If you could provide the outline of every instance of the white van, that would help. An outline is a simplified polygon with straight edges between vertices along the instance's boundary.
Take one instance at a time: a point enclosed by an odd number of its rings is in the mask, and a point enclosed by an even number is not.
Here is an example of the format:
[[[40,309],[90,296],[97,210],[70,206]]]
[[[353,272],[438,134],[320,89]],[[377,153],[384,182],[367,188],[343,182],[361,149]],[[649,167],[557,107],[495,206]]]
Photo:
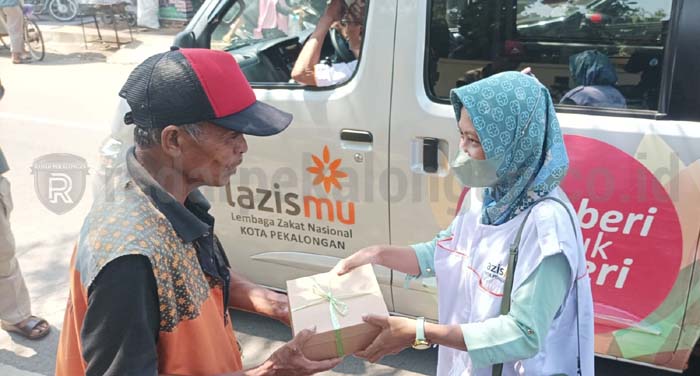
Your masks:
[[[529,68],[551,91],[565,135],[572,168],[563,185],[582,221],[594,294],[597,355],[682,372],[700,336],[700,107],[697,93],[700,88],[700,0],[367,0],[362,52],[356,70],[347,82],[324,88],[302,86],[291,81],[291,70],[304,42],[326,7],[326,0],[279,0],[284,6],[260,11],[257,0],[207,0],[175,42],[177,46],[224,49],[235,56],[261,100],[295,114],[292,126],[280,137],[248,139],[249,149],[244,166],[225,189],[205,189],[217,219],[218,233],[236,269],[257,283],[282,290],[286,280],[328,270],[342,258],[370,244],[410,244],[427,241],[449,224],[466,194],[449,173],[448,161],[456,154],[459,137],[448,95],[450,89],[503,70]],[[415,280],[405,285],[405,275],[382,268],[376,269],[389,310],[401,315],[437,318],[437,299],[434,280]],[[575,96],[582,86],[598,84],[571,72],[570,57],[592,49],[604,54],[617,81],[604,84],[624,98],[621,105],[598,101],[595,107]],[[103,149],[105,156],[131,142],[131,131],[118,121],[112,138]],[[347,55],[342,39],[331,35],[321,55],[330,64]]]

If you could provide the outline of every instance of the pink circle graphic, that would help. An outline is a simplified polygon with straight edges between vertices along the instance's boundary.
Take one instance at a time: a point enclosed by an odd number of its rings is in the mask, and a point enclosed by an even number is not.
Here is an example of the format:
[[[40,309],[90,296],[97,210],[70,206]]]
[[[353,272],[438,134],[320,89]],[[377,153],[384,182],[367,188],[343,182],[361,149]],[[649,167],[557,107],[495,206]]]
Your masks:
[[[596,320],[595,333],[605,333],[634,326],[660,306],[672,288],[678,275],[682,259],[682,236],[680,223],[673,201],[663,186],[646,167],[627,153],[599,140],[581,136],[566,135],[565,140],[570,161],[570,169],[562,185],[577,211],[583,230],[584,243],[593,293]],[[662,159],[668,156],[654,156]]]

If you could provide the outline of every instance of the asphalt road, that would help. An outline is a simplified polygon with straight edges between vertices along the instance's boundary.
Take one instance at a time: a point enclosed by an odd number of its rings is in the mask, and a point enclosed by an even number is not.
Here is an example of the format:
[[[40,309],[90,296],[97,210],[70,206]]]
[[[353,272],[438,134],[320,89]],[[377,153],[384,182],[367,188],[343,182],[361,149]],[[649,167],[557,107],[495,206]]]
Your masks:
[[[7,175],[12,183],[15,206],[12,223],[17,243],[17,254],[31,294],[34,312],[49,320],[53,332],[42,341],[32,342],[0,331],[0,376],[32,376],[53,374],[56,348],[68,293],[68,265],[73,244],[92,199],[90,180],[98,163],[98,146],[108,134],[118,90],[137,60],[168,47],[171,37],[143,37],[141,42],[117,52],[97,49],[83,50],[82,41],[55,39],[44,63],[17,66],[9,63],[9,51],[0,49],[0,77],[7,90],[6,97],[0,103],[0,142],[12,169]],[[36,195],[31,167],[35,159],[48,153],[71,153],[85,158],[92,169],[87,177],[85,194],[74,209],[63,215],[54,214],[43,206]],[[272,320],[236,311],[232,319],[242,344],[245,365],[259,364],[291,336],[289,328]],[[407,350],[396,356],[387,357],[375,365],[350,357],[330,374],[414,375],[435,373],[437,350],[423,351]],[[669,375],[661,371],[600,359],[596,362],[598,375]],[[689,374],[700,374],[700,368],[695,364]]]
[[[233,321],[243,347],[245,364],[254,365],[265,359],[276,348],[284,342],[291,339],[291,334],[289,328],[282,324],[270,319],[243,312],[234,312]],[[384,357],[376,366],[351,357],[346,358],[345,362],[327,374],[361,374],[384,375],[400,375],[415,374],[434,375],[437,363],[437,349],[422,351],[408,349],[397,355]],[[678,375],[675,373],[662,371],[652,368],[634,365],[606,359],[596,358],[596,375],[603,376],[665,376]],[[684,375],[700,375],[700,363],[698,359],[694,359],[689,370]],[[247,350],[247,343],[259,344],[263,341],[265,350],[249,354]]]

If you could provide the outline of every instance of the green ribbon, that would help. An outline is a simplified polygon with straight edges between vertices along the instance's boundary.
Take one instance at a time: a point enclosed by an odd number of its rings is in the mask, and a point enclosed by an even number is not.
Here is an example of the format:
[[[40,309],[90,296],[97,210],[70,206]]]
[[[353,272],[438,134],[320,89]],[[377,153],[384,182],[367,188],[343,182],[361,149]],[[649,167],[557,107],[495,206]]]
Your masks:
[[[341,329],[337,314],[339,314],[344,317],[349,313],[349,305],[340,299],[348,299],[371,294],[371,292],[367,292],[344,295],[338,296],[334,295],[331,288],[325,289],[314,279],[312,278],[313,283],[314,283],[312,292],[320,297],[319,298],[299,307],[293,308],[291,312],[294,312],[328,302],[331,322],[334,330],[337,354],[339,358],[345,356],[344,347],[342,341]]]

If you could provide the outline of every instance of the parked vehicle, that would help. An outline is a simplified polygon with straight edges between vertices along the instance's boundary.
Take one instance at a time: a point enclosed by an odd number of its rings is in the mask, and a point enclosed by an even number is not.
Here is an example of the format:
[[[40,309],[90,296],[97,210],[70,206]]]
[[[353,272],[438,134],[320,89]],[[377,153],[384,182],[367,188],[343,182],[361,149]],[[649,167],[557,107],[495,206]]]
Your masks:
[[[115,16],[114,14],[104,13],[100,15],[100,19],[104,24],[111,25],[115,22],[115,17],[121,17],[125,19],[129,26],[133,27],[137,27],[137,0],[129,1],[125,1],[125,10],[122,15]]]
[[[47,11],[55,19],[59,21],[66,22],[73,20],[77,16],[79,8],[77,0],[30,0],[26,2],[34,6],[34,10],[36,15],[45,14]]]
[[[340,259],[370,244],[410,244],[428,240],[447,226],[459,208],[470,204],[468,197],[449,172],[449,162],[458,150],[458,133],[448,95],[450,89],[501,71],[529,66],[540,81],[550,89],[555,102],[579,85],[572,78],[569,57],[590,49],[607,54],[617,76],[615,87],[626,99],[626,108],[556,106],[572,165],[563,186],[582,220],[595,303],[596,355],[682,372],[700,336],[700,124],[700,52],[696,46],[700,28],[700,2],[689,0],[571,0],[369,0],[358,68],[349,81],[327,88],[307,87],[291,82],[291,68],[311,28],[255,39],[243,21],[235,26],[251,0],[207,0],[174,43],[181,47],[218,48],[233,53],[260,99],[294,114],[294,122],[281,138],[248,138],[250,157],[225,189],[204,189],[213,206],[220,237],[236,269],[254,281],[282,291],[286,280],[328,270]],[[405,275],[379,267],[375,268],[388,306],[395,314],[437,318],[437,300],[434,280],[415,280],[405,285]],[[121,102],[112,136],[101,151],[112,168],[131,142],[131,130],[120,122],[127,105]],[[328,40],[322,54],[331,64],[338,51]],[[327,172],[332,169],[345,172],[342,178]]]
[[[75,0],[50,0],[48,4],[48,10],[52,17],[59,21],[67,22],[73,20],[77,16],[78,12],[78,2]]]

